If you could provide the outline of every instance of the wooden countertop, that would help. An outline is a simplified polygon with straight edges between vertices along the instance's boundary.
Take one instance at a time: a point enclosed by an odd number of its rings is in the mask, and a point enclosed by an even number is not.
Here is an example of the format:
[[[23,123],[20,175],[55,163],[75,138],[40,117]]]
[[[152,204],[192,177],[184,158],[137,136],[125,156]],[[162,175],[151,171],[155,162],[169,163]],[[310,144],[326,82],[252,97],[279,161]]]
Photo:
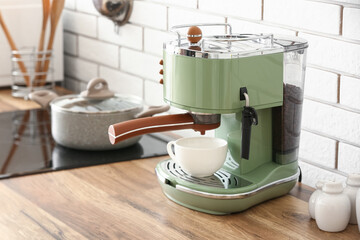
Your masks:
[[[2,180],[0,182],[0,227],[1,239],[159,239],[311,239],[360,239],[360,235],[356,225],[349,225],[346,230],[340,233],[327,233],[318,229],[314,220],[309,218],[307,201],[313,189],[299,183],[288,195],[263,203],[244,212],[225,216],[215,216],[191,210],[181,206],[166,198],[163,194],[154,172],[154,168],[159,161],[169,157],[165,156],[148,159],[139,160],[33,175]],[[34,108],[38,107],[36,104],[19,100],[9,101],[9,92],[0,89],[0,111]]]

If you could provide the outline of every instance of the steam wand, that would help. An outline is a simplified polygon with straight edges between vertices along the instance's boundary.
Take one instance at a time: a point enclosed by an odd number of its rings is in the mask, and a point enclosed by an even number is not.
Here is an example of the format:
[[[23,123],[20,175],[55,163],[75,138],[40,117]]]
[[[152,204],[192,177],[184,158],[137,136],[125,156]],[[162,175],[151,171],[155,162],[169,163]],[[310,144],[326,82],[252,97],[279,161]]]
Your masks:
[[[257,113],[254,108],[249,106],[250,100],[246,90],[245,88],[245,91],[241,92],[245,99],[245,106],[242,112],[242,133],[241,154],[241,158],[249,160],[250,145],[251,133],[251,126],[254,125],[258,125],[258,118]]]

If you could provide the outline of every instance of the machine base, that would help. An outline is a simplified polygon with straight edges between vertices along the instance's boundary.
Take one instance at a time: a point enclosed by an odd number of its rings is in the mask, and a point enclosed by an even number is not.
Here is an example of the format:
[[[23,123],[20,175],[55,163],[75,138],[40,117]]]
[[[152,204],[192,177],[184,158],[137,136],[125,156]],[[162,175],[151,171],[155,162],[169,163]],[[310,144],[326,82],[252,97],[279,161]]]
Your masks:
[[[191,188],[192,184],[188,184],[185,186],[181,183],[181,179],[174,180],[173,176],[165,177],[164,179],[165,172],[163,168],[164,162],[162,162],[157,165],[156,172],[160,184],[164,193],[168,198],[177,203],[188,208],[202,212],[217,215],[223,215],[243,211],[262,202],[287,194],[295,185],[298,177],[298,172],[289,177],[284,178],[266,185],[249,190],[243,191],[244,189],[248,189],[254,184],[241,187],[241,186],[229,189],[223,189],[222,193],[212,193],[210,192],[216,188],[216,192],[220,192],[217,187],[207,187],[209,192],[195,190]],[[200,177],[196,179],[203,181]],[[229,192],[228,194],[224,192]]]

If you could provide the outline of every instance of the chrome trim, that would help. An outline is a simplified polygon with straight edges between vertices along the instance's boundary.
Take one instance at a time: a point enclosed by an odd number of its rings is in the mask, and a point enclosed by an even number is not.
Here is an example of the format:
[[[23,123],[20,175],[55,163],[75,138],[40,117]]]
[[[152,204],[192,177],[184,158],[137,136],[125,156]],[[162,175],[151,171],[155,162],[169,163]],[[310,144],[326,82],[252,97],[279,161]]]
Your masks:
[[[207,36],[206,39],[207,41],[224,42],[222,41],[231,42],[236,42],[243,41],[254,40],[269,39],[272,44],[273,42],[273,34],[264,34],[260,33],[262,34],[239,34],[229,35],[231,34],[223,35],[217,35]]]
[[[204,36],[201,41],[201,45],[205,45],[205,41],[213,46],[218,46],[219,48],[212,51],[200,51],[188,48],[189,44],[186,38],[181,38],[180,33],[177,39],[164,43],[164,51],[169,54],[179,55],[199,58],[214,59],[231,59],[238,58],[261,55],[302,50],[306,49],[308,45],[307,41],[298,37],[293,37],[269,34],[242,34],[226,35]],[[259,48],[249,50],[237,51],[235,50],[231,51],[226,48],[222,49],[221,44],[231,46],[232,43],[243,41],[248,41],[248,40],[260,42],[263,42],[263,46],[260,45]],[[269,41],[268,47],[263,41]]]
[[[284,52],[284,48],[280,46],[265,47],[261,47],[257,49],[248,50],[244,51],[214,51],[208,52],[204,51],[204,52],[191,49],[188,48],[188,45],[178,46],[177,44],[175,45],[174,41],[164,43],[164,51],[169,54],[174,55],[178,55],[198,58],[215,59],[230,59],[247,57],[261,55],[279,53]],[[229,41],[229,44],[234,43]],[[183,37],[182,40],[186,40]],[[203,39],[203,41],[207,39]]]
[[[158,172],[157,168],[155,168],[155,173],[157,176],[159,181],[161,181],[161,182],[166,184],[167,181],[169,181]]]
[[[189,114],[191,115],[194,120],[194,123],[197,124],[214,124],[219,123],[221,119],[221,115],[219,114],[207,114],[190,112]]]
[[[272,182],[254,190],[247,192],[243,193],[229,194],[222,194],[210,193],[196,190],[177,184],[176,184],[175,188],[180,191],[198,196],[207,198],[216,199],[242,199],[247,198],[259,193],[260,192],[268,189],[275,186],[293,181],[297,179],[300,174],[300,172],[298,169],[297,173],[289,177]],[[155,169],[156,175],[157,175],[159,180],[165,184],[172,186],[167,178],[163,176]]]
[[[170,159],[159,163],[159,168],[164,176],[168,176],[170,180],[165,180],[175,187],[176,184],[184,181],[188,184],[194,184],[198,186],[215,188],[218,189],[236,189],[247,186],[251,185],[252,183],[223,169],[221,169],[214,173],[213,175],[205,177],[193,177],[185,172],[181,167],[181,166],[174,161]],[[174,176],[175,180],[172,180]]]
[[[281,48],[263,49],[240,52],[207,52],[200,52],[195,50],[187,49],[183,49],[179,47],[169,46],[167,46],[165,50],[166,53],[173,55],[179,55],[183,56],[199,58],[212,59],[230,59],[243,58],[247,57],[263,55],[270,54],[281,53],[285,51]]]
[[[179,38],[177,40],[179,48],[181,45],[181,36],[179,32],[175,30],[177,30],[178,29],[195,26],[224,26],[229,28],[229,33],[231,36],[232,32],[232,26],[228,23],[199,23],[197,24],[190,24],[178,25],[171,27],[170,32],[176,33],[178,37]]]
[[[188,33],[187,37],[202,37],[202,34],[194,35],[189,35]]]

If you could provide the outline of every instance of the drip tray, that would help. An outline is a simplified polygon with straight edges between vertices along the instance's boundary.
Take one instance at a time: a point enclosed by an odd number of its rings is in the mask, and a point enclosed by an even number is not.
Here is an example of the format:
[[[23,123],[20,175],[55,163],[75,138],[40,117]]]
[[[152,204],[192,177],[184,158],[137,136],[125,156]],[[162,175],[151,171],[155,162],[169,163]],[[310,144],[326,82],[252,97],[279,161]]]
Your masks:
[[[245,187],[252,184],[252,183],[238,176],[234,175],[223,169],[219,170],[212,175],[207,177],[194,177],[190,175],[183,170],[179,164],[172,160],[167,160],[160,163],[160,167],[166,176],[163,176],[170,181],[173,179],[177,182],[186,181],[189,185],[192,184],[198,185],[200,187],[208,187],[224,189],[228,189]],[[163,175],[162,173],[159,174]]]

